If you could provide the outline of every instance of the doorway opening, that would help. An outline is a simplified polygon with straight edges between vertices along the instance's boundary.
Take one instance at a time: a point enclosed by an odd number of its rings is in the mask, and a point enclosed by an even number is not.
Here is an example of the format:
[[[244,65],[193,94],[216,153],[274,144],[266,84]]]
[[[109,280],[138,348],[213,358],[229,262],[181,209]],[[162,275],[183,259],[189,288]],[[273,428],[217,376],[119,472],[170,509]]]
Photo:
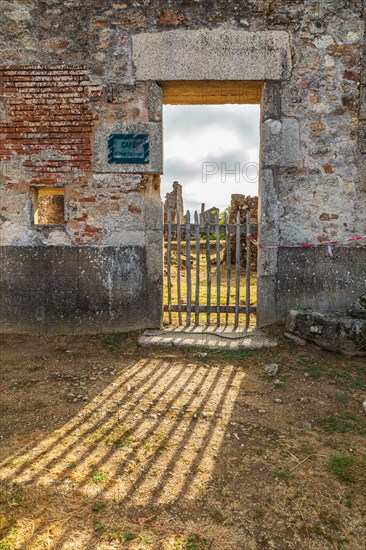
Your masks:
[[[258,82],[216,81],[160,83],[163,89],[164,171],[161,188],[164,202],[164,325],[199,325],[253,329],[256,325],[257,277],[257,248],[251,244],[251,236],[255,238],[258,231],[259,135],[262,84]]]

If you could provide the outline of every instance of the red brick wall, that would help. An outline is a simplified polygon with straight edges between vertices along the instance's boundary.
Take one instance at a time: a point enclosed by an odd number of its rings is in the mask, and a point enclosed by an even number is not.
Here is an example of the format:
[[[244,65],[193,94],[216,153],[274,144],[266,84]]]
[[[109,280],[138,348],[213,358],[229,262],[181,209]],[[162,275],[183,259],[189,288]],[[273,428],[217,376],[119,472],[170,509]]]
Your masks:
[[[0,68],[1,97],[5,100],[6,112],[0,127],[0,160],[9,160],[13,154],[23,156],[22,164],[33,176],[27,183],[51,185],[64,183],[65,175],[76,169],[84,172],[90,170],[92,153],[91,136],[95,115],[90,106],[90,99],[99,93],[97,87],[91,85],[84,67],[66,67],[61,65],[38,66],[9,66]]]

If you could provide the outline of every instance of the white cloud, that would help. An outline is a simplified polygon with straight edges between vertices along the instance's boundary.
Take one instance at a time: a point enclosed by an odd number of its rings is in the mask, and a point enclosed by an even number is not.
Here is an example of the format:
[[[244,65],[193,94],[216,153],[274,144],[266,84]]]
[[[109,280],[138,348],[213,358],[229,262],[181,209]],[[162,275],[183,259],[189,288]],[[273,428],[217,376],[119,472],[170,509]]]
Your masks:
[[[162,179],[162,198],[171,189],[173,181],[182,183],[185,209],[199,209],[203,201],[207,207],[216,206],[222,210],[230,203],[231,193],[257,195],[258,181],[253,181],[256,171],[253,165],[248,167],[248,163],[259,163],[259,105],[220,105],[176,106],[166,105],[164,109],[163,123],[164,127],[164,175]],[[219,169],[223,163],[227,171],[235,169],[235,162],[240,164],[240,181],[236,183],[234,174],[224,174],[221,169],[218,174],[207,176],[207,183],[202,182],[202,163],[215,163]]]

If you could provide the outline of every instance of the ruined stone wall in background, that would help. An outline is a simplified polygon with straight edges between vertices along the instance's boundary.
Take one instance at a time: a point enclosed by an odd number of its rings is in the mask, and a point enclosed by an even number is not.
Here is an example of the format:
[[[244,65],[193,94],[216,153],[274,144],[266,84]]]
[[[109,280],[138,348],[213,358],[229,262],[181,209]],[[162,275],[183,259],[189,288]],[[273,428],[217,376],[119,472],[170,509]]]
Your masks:
[[[177,215],[179,212],[180,218],[182,224],[184,220],[184,210],[182,190],[182,186],[177,182],[173,182],[173,190],[167,193],[165,198],[164,207],[164,223],[167,223],[168,219],[168,210],[172,211],[171,212],[171,222],[176,223],[177,219]]]
[[[250,217],[251,223],[256,224],[258,223],[258,197],[256,196],[251,197],[249,194],[248,196],[241,194],[231,194],[230,210],[230,214],[229,219],[230,223],[236,223],[236,218],[238,211],[240,214],[240,223],[245,225],[247,211],[251,212],[250,213]]]
[[[246,224],[246,220],[247,212],[250,211],[250,220],[251,224],[256,225],[258,224],[258,196],[253,197],[240,194],[232,194],[231,196],[229,222],[232,223],[236,223],[237,215],[239,211],[240,223],[244,225]],[[257,271],[257,250],[253,245],[251,248],[251,264],[252,270]],[[231,259],[232,263],[235,263],[235,239],[233,234],[230,242],[231,248]],[[242,235],[242,243],[245,248],[247,246],[245,237]],[[257,235],[255,235],[256,239]]]

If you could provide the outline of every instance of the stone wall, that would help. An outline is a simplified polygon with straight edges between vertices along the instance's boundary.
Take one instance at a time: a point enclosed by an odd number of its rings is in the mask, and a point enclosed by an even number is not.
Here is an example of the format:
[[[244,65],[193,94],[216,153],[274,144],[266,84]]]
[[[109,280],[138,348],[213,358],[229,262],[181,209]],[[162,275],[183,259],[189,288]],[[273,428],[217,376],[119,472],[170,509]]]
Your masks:
[[[71,189],[85,188],[91,171],[92,149],[92,133],[95,116],[91,108],[91,100],[94,94],[98,95],[98,87],[91,85],[87,70],[82,67],[66,67],[62,65],[14,65],[0,68],[0,75],[2,87],[2,106],[0,151],[2,164],[1,209],[1,217],[0,240],[1,244],[29,244],[36,241],[39,235],[33,226],[34,218],[34,189],[40,187],[67,186],[67,192],[71,201]],[[72,225],[68,224],[67,233],[60,235],[60,242],[72,238]],[[52,237],[57,240],[56,232]]]
[[[107,0],[87,3],[74,0],[64,3],[51,0],[9,1],[2,8],[3,39],[0,54],[1,101],[0,106],[2,176],[0,201],[1,246],[25,248],[30,259],[38,247],[57,258],[59,246],[82,251],[87,247],[127,247],[126,251],[138,247],[147,252],[139,257],[148,295],[161,296],[163,213],[159,190],[159,176],[162,171],[161,90],[155,81],[211,79],[263,81],[259,207],[260,239],[263,244],[319,242],[366,233],[365,67],[364,8],[361,0],[315,2],[308,0],[282,1],[171,0],[168,7],[165,1],[128,0],[123,3]],[[259,294],[260,324],[269,324],[282,319],[284,306],[278,306],[278,288],[297,273],[293,264],[280,262],[277,252],[260,251],[259,257]],[[109,165],[106,159],[106,138],[109,133],[148,131],[151,157],[148,165]],[[65,190],[66,225],[42,227],[33,224],[33,188],[39,186],[62,186]],[[158,315],[142,312],[141,326],[157,325]],[[118,330],[128,330],[130,313],[121,314]],[[344,304],[347,293],[334,283],[339,307]],[[31,310],[13,317],[20,327],[31,315]],[[354,253],[354,273],[362,272],[361,255]],[[114,282],[117,267],[109,263],[102,280],[111,268]],[[31,277],[37,263],[31,261],[26,276]],[[324,302],[324,308],[338,306],[336,299]],[[7,293],[16,291],[5,277]],[[83,300],[87,311],[95,311],[87,299]],[[295,287],[287,288],[288,304]],[[137,300],[139,291],[131,288]]]
[[[3,176],[1,191],[1,210],[2,222],[0,236],[2,244],[48,244],[51,237],[51,244],[118,244],[118,233],[139,229],[143,240],[146,228],[145,203],[159,204],[159,177],[140,174],[108,174],[94,166],[93,159],[93,140],[104,120],[121,114],[110,113],[105,98],[101,98],[100,86],[91,84],[86,69],[82,67],[13,65],[2,69],[1,75],[3,90],[3,103],[6,107],[6,113],[2,120],[0,149],[2,162]],[[49,233],[50,237],[42,239],[39,227],[34,226],[34,188],[44,187],[65,186],[66,229],[60,233],[60,227]],[[114,100],[125,105],[129,97],[132,118],[135,106],[134,92],[124,92],[118,100],[116,94]]]
[[[232,194],[231,196],[229,222],[232,223],[236,223],[238,211],[240,218],[240,223],[245,225],[247,220],[246,221],[247,212],[250,211],[250,220],[251,224],[256,225],[258,224],[258,197],[256,196],[252,197],[241,194]],[[257,249],[253,245],[251,248],[251,265],[252,271],[257,272]],[[232,236],[230,241],[231,249],[231,259],[232,263],[235,263],[235,249],[236,245],[234,236]],[[242,235],[242,243],[245,248],[247,246],[245,237]]]
[[[258,197],[256,196],[251,197],[249,194],[248,196],[241,194],[232,194],[230,204],[230,214],[229,219],[230,223],[235,223],[238,211],[240,214],[240,223],[245,225],[247,211],[251,212],[250,213],[250,220],[252,224],[258,224]]]
[[[167,193],[165,198],[164,207],[164,223],[167,223],[168,219],[168,209],[171,213],[171,221],[176,224],[177,220],[177,214],[179,214],[181,223],[185,222],[184,221],[184,208],[182,191],[182,187],[176,180],[173,184],[173,190]]]

